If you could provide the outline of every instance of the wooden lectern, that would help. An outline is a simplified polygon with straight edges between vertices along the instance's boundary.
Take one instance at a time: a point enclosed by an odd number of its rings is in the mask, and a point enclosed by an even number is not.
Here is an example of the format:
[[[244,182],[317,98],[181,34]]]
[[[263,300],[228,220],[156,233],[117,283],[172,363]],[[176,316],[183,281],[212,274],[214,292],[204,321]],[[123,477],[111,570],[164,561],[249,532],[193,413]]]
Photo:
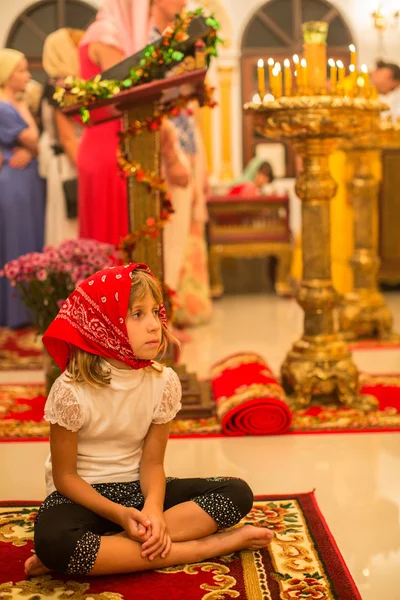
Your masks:
[[[127,131],[132,123],[153,117],[166,91],[181,86],[197,86],[204,83],[206,68],[203,68],[158,80],[123,91],[113,97],[102,99],[86,107],[90,112],[90,127],[109,120],[122,118],[123,130]],[[188,374],[183,365],[173,365],[181,380],[183,390],[182,409],[178,416],[182,418],[204,418],[213,414],[215,406],[211,399],[210,386],[205,382],[199,382],[194,374]],[[143,227],[149,218],[158,219],[160,214],[160,193],[147,187],[133,178],[128,178],[128,195],[129,231],[133,232]],[[160,176],[160,135],[158,131],[152,132],[146,130],[138,136],[128,138],[125,150],[130,161],[134,160],[141,164],[143,169],[151,171]],[[163,282],[163,246],[162,232],[156,237],[143,237],[138,240],[130,258],[133,261],[147,264],[158,279]],[[80,113],[80,105],[75,104],[62,109],[65,115],[74,116]]]

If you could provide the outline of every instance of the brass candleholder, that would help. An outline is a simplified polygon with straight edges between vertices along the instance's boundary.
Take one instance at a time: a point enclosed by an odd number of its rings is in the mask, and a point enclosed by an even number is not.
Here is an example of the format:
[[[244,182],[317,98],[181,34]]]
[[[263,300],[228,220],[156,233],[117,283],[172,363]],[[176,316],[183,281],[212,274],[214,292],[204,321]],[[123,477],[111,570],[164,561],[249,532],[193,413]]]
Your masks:
[[[384,138],[381,134],[379,113],[387,107],[377,101],[368,107],[360,119],[363,133],[354,138],[345,141],[342,146],[353,166],[353,176],[348,186],[354,213],[353,229],[354,233],[354,250],[351,262],[354,280],[354,290],[345,296],[339,310],[340,328],[347,339],[374,338],[389,340],[395,337],[392,332],[393,318],[378,287],[378,274],[380,263],[377,246],[377,236],[374,228],[378,207],[379,180],[374,174],[372,167],[374,156],[380,149]]]
[[[297,299],[304,312],[304,332],[302,338],[294,344],[281,368],[282,382],[292,407],[304,407],[309,405],[315,396],[329,398],[335,397],[346,406],[356,406],[368,410],[377,406],[377,400],[371,397],[358,396],[359,387],[358,372],[346,343],[338,331],[335,314],[339,299],[331,281],[330,201],[335,195],[336,185],[329,171],[329,156],[344,138],[359,135],[362,130],[362,117],[376,101],[363,98],[354,98],[323,95],[313,96],[284,97],[258,104],[252,103],[245,105],[245,110],[252,113],[256,129],[268,138],[288,141],[302,157],[304,169],[296,183],[296,192],[302,202],[302,229],[303,277]]]

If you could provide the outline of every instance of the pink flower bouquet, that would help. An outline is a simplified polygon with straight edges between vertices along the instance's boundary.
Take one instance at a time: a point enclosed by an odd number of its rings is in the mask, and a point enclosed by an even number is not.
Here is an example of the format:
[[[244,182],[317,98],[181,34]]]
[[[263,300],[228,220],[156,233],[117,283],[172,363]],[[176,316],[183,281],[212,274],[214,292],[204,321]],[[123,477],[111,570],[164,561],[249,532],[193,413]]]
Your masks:
[[[33,313],[34,323],[41,333],[45,331],[58,312],[65,299],[83,280],[98,270],[114,264],[118,261],[115,247],[111,245],[92,240],[81,239],[77,240],[67,240],[61,243],[58,247],[46,246],[42,253],[30,253],[22,256],[6,264],[0,274],[10,280],[11,284],[20,290],[22,299],[26,305]]]

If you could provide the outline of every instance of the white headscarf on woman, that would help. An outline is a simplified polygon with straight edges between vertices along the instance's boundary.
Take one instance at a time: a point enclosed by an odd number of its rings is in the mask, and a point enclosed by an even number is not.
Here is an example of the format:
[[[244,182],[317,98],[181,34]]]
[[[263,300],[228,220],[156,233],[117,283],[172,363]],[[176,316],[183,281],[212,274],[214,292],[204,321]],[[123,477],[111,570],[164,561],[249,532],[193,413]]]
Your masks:
[[[84,34],[78,30],[71,30],[67,28],[61,28],[48,35],[44,43],[42,60],[44,71],[52,78],[64,78],[70,75],[76,77],[79,72],[79,61],[77,47],[77,41],[74,40],[70,32],[80,33]]]
[[[95,21],[89,27],[80,44],[82,46],[96,42],[100,42],[114,47],[122,51],[125,57],[130,56],[147,45],[149,32],[150,6],[150,0],[105,0],[97,13]]]
[[[16,50],[12,49],[5,48],[0,50],[0,86],[4,86],[7,82],[11,76],[13,72],[24,57],[24,54]]]

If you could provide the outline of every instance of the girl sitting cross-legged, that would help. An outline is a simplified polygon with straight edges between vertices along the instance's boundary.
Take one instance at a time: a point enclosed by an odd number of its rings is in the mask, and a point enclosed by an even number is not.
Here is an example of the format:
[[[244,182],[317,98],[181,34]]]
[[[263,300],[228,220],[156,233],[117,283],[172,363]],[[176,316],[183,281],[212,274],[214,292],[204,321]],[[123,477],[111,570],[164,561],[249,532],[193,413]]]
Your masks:
[[[167,329],[160,285],[145,265],[130,264],[105,269],[86,279],[68,298],[43,338],[46,349],[63,371],[51,389],[45,408],[45,417],[51,424],[51,452],[46,464],[47,497],[39,509],[35,524],[35,554],[25,562],[27,576],[40,575],[51,570],[74,575],[96,575],[134,572],[199,561],[243,549],[256,549],[266,546],[274,535],[267,529],[248,525],[228,531],[221,531],[238,523],[252,508],[253,495],[248,485],[240,479],[227,477],[178,479],[165,477],[163,464],[170,423],[180,409],[181,387],[176,372],[153,361],[173,339]]]

